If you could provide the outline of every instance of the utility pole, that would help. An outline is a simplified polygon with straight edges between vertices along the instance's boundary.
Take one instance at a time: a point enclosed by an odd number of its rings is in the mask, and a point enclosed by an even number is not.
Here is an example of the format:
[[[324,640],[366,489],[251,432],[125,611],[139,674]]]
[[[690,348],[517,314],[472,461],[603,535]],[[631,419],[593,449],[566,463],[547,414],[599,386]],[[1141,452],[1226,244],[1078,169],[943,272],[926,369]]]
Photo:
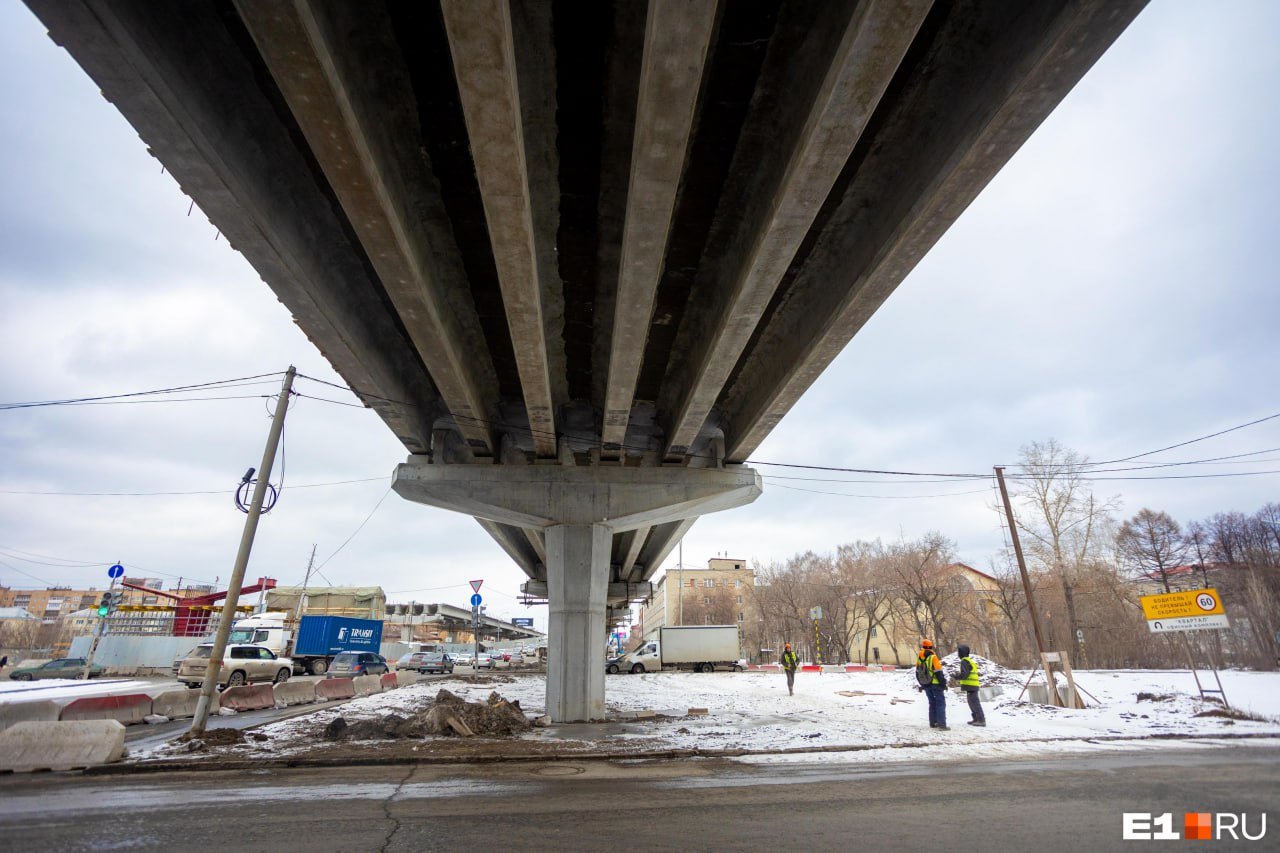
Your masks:
[[[209,662],[189,734],[196,736],[203,735],[217,685],[224,654],[255,535],[289,403],[291,388],[297,370],[292,364],[286,372],[260,465],[249,511],[246,517],[241,539]]]
[[[317,548],[317,544],[313,544],[313,548],[306,571],[295,614],[295,622],[300,621],[301,617],[310,575],[313,567]]]
[[[1003,476],[1004,469],[1001,465],[994,468],[1018,565],[1031,619],[1038,650],[1042,654],[1047,651],[1035,603],[1032,589],[1017,531],[1016,523]]]

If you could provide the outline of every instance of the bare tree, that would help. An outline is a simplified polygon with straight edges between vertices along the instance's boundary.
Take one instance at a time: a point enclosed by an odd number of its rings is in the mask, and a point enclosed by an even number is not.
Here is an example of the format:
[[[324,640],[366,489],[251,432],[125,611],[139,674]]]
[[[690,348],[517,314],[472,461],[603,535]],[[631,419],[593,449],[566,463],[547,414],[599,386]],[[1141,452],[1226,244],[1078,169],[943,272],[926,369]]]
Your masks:
[[[1034,442],[1022,448],[1020,458],[1021,474],[1014,491],[1025,510],[1017,519],[1018,526],[1028,537],[1026,552],[1044,569],[1056,575],[1060,582],[1066,611],[1068,633],[1073,642],[1079,627],[1073,588],[1073,575],[1076,567],[1098,556],[1106,537],[1100,534],[1110,525],[1110,514],[1119,505],[1116,497],[1102,502],[1092,494],[1085,476],[1088,470],[1088,458],[1050,438],[1044,442]],[[1073,653],[1073,664],[1079,665],[1078,648]]]
[[[1169,571],[1184,564],[1188,548],[1178,524],[1169,514],[1144,508],[1122,525],[1116,539],[1117,548],[1122,557],[1134,567],[1141,577],[1160,581],[1166,593],[1171,591]]]

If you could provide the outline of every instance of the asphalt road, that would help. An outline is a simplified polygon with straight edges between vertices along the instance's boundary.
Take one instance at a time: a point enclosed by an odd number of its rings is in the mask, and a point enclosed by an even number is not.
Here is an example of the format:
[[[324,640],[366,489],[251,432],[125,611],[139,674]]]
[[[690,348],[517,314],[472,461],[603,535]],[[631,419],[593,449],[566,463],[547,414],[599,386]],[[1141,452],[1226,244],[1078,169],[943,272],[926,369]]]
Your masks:
[[[1172,812],[1180,830],[1184,811],[1248,812],[1255,832],[1259,813],[1276,809],[1280,785],[1280,748],[1254,746],[1191,749],[1170,743],[1168,749],[1099,753],[1046,760],[863,766],[834,764],[747,765],[717,760],[674,762],[565,762],[454,766],[410,766],[185,773],[115,776],[25,775],[0,778],[0,850],[62,850],[115,849],[312,851],[517,849],[522,850],[839,850],[1020,851],[1139,850],[1163,845],[1120,840],[1123,811]],[[1214,841],[1212,850],[1275,849],[1280,827],[1259,843]]]

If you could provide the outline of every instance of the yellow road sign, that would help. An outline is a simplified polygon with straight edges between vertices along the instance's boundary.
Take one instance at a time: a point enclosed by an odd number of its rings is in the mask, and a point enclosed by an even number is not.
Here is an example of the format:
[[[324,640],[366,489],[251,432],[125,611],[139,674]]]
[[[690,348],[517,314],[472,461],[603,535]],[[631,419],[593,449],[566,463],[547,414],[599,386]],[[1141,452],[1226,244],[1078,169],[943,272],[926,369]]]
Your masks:
[[[1216,589],[1211,588],[1145,596],[1140,597],[1145,616],[1148,621],[1223,615],[1225,613],[1221,599]]]

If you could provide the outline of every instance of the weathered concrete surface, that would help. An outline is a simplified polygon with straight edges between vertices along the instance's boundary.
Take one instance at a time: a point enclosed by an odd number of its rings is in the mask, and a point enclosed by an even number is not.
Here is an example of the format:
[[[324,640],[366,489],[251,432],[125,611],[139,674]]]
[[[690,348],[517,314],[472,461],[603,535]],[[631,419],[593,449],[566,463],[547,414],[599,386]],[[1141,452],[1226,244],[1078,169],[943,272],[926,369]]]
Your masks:
[[[375,675],[368,675],[364,676],[359,676],[349,679],[354,690],[356,696],[366,696],[381,692],[384,690],[381,676]]]
[[[348,699],[356,696],[356,691],[351,679],[339,678],[329,678],[315,682],[314,688],[317,700],[324,701],[339,699]]]
[[[61,721],[113,720],[125,725],[141,723],[146,716],[152,713],[153,701],[149,695],[140,693],[114,696],[88,697],[76,699],[64,706],[59,717]]]
[[[58,704],[50,700],[31,700],[0,703],[0,731],[20,722],[51,722],[59,719],[61,709]]]
[[[399,674],[395,672],[389,672],[380,675],[380,682],[383,690],[390,690],[399,687]]]
[[[274,685],[273,692],[275,704],[288,706],[313,703],[317,701],[316,682],[288,681]]]
[[[165,691],[154,696],[152,702],[152,712],[174,719],[194,716],[200,695],[200,690],[184,688],[177,690]]]
[[[254,684],[233,687],[229,687],[222,691],[219,702],[221,707],[238,711],[255,710],[275,707],[275,698],[272,684]]]
[[[736,466],[728,469],[529,466],[495,466],[431,465],[413,459],[397,467],[392,488],[405,499],[517,526],[542,529],[563,524],[601,524],[614,533],[688,518],[752,503],[762,492],[762,482],[756,470]]]
[[[604,525],[558,525],[547,529],[549,620],[546,699],[546,713],[556,722],[583,721],[604,718],[605,652],[601,637],[605,636],[605,606],[609,575],[609,545],[612,538]]]
[[[116,720],[97,719],[59,722],[17,722],[0,733],[0,771],[25,772],[36,770],[67,770],[118,761],[123,757],[125,728]]]

